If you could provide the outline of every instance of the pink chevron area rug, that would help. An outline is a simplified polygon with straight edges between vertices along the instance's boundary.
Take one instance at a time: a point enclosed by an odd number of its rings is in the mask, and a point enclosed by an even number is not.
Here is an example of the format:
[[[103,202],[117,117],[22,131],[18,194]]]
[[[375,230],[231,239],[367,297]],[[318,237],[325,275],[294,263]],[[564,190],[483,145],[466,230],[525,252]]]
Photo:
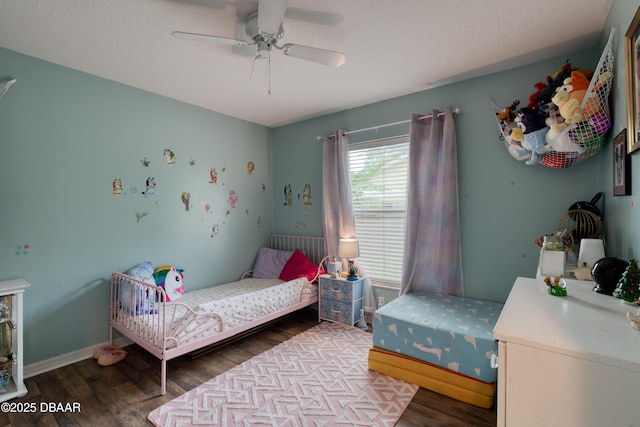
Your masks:
[[[317,426],[394,426],[418,390],[418,386],[368,370],[368,351],[372,344],[372,335],[344,324],[323,322],[193,389],[149,413],[148,419],[156,426]]]

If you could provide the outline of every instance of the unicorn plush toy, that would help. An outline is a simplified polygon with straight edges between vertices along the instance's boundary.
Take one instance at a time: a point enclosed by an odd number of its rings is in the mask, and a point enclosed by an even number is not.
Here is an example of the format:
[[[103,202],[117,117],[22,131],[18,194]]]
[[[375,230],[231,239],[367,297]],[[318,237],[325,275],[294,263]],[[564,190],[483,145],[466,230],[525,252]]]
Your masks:
[[[156,268],[153,275],[157,286],[163,288],[167,296],[166,301],[168,302],[177,300],[181,297],[185,290],[183,283],[183,270],[169,265],[167,265]]]

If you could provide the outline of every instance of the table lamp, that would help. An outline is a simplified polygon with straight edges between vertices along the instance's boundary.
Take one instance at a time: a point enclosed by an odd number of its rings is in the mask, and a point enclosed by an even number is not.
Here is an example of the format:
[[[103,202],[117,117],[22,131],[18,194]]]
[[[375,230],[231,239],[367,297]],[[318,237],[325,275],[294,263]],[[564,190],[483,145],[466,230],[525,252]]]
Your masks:
[[[585,267],[592,268],[596,261],[605,257],[604,244],[602,239],[591,239],[583,238],[580,242],[580,247],[579,251],[578,264],[579,267]]]
[[[359,245],[357,240],[353,238],[346,239],[339,239],[338,254],[340,258],[346,258],[348,261],[348,275],[347,280],[353,281],[358,280],[357,269],[355,265],[355,258],[359,257]]]

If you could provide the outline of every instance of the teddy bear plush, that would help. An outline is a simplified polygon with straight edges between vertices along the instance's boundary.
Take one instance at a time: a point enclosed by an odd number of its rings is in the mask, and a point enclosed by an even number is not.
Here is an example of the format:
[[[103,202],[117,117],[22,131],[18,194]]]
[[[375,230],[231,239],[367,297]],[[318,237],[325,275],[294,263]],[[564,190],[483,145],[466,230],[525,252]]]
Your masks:
[[[515,122],[518,126],[513,129],[510,136],[512,140],[520,142],[523,148],[531,152],[531,158],[525,162],[528,165],[534,165],[538,163],[538,155],[547,152],[546,143],[546,135],[550,129],[545,125],[545,112],[533,108],[525,107],[518,110]]]

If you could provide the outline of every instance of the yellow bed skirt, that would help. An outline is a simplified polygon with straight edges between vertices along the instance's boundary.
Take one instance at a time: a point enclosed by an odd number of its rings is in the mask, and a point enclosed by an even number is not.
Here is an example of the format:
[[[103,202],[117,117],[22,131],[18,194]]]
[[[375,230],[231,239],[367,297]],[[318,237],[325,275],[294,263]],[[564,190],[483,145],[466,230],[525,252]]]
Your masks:
[[[492,408],[494,401],[496,384],[479,381],[432,364],[373,346],[369,351],[368,362],[369,369],[405,381],[458,400],[484,408]]]

